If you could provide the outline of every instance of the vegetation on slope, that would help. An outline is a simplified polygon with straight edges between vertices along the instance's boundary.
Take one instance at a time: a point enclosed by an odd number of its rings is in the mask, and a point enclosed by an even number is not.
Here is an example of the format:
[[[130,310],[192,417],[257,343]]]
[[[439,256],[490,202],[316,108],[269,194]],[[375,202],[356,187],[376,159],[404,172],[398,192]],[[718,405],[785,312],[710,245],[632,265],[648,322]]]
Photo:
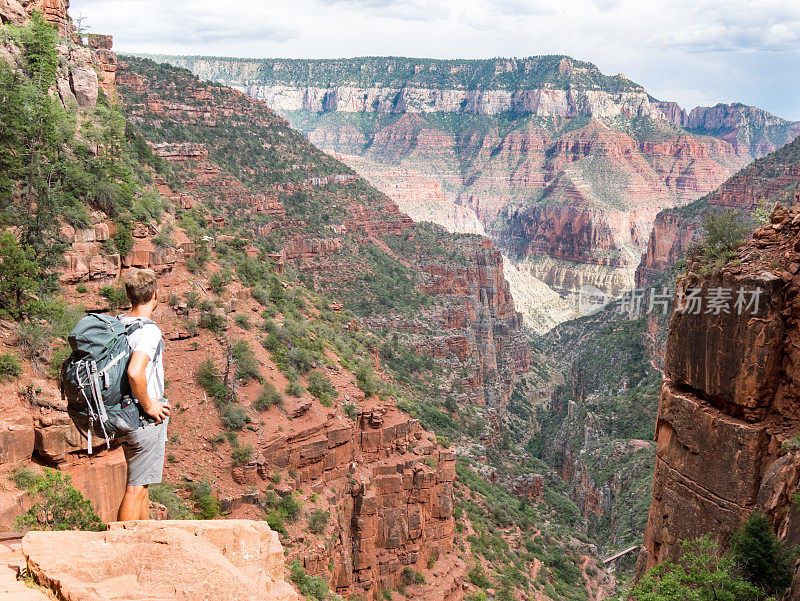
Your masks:
[[[667,601],[677,599],[695,599],[699,601],[714,601],[725,599],[740,601],[757,601],[780,598],[791,584],[794,564],[791,553],[777,537],[768,520],[761,513],[754,513],[732,537],[731,548],[727,554],[722,554],[714,543],[707,538],[684,542],[682,555],[677,561],[667,560],[649,570],[631,591],[631,598],[637,601]]]

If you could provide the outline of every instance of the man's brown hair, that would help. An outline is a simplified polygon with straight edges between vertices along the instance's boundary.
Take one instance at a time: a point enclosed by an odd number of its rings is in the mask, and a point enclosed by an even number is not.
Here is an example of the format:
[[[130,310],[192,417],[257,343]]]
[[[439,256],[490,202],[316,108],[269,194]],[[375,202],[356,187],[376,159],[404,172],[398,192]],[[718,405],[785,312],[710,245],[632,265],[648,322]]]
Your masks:
[[[125,278],[125,287],[127,296],[131,303],[134,307],[145,304],[152,300],[157,287],[157,278],[155,272],[149,269],[133,269]]]

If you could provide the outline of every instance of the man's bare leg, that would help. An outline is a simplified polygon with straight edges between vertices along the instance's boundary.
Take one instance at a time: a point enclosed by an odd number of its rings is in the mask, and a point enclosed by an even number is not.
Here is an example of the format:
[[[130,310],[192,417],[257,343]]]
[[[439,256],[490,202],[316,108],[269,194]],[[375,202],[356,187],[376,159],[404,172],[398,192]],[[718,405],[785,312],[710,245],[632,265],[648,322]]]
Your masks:
[[[142,497],[147,500],[149,496],[146,486],[127,486],[125,492],[122,502],[119,509],[118,516],[118,521],[128,521],[141,519]],[[145,501],[145,507],[147,507],[147,501]]]
[[[149,510],[149,489],[147,485],[144,485],[142,490],[140,494],[141,495],[140,504],[140,513],[138,519],[142,520],[146,520],[150,519]]]

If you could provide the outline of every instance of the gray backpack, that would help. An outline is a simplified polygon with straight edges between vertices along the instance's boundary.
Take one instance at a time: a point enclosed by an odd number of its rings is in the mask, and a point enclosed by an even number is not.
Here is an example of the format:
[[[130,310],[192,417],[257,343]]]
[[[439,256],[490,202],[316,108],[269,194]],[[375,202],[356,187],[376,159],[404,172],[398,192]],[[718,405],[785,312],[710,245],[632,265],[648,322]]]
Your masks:
[[[143,325],[152,321],[139,319],[127,325],[120,318],[98,313],[88,313],[71,331],[68,339],[72,352],[61,365],[61,393],[68,402],[68,412],[80,432],[86,433],[88,454],[92,453],[92,434],[106,439],[106,445],[110,448],[110,439],[127,434],[142,425],[143,417],[138,405],[131,392],[127,371],[131,353],[128,337]]]

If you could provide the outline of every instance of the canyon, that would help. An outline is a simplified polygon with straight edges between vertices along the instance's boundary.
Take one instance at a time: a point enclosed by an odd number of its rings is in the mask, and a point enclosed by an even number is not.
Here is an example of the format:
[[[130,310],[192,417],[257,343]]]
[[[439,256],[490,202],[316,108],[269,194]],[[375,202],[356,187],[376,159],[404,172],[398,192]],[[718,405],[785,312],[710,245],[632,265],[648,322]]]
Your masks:
[[[741,104],[698,107],[688,112],[673,103],[654,100],[643,87],[621,75],[605,76],[592,64],[561,56],[473,61],[413,59],[262,60],[161,56],[157,58],[189,69],[204,79],[225,83],[265,101],[320,148],[334,153],[396,201],[413,218],[431,220],[453,231],[485,232],[526,277],[532,291],[551,289],[552,294],[534,293],[545,307],[563,301],[574,310],[525,309],[527,323],[540,333],[574,313],[580,287],[593,286],[615,296],[632,287],[658,212],[687,204],[714,190],[745,164],[784,145],[800,132],[800,125]],[[514,297],[532,293],[515,287]]]
[[[798,540],[793,493],[798,483],[795,349],[799,208],[776,207],[737,261],[709,277],[691,263],[678,288],[765,287],[765,301],[754,316],[673,313],[667,337],[666,316],[631,319],[612,308],[576,321],[575,292],[587,284],[613,294],[659,279],[681,257],[708,210],[798,203],[797,143],[798,126],[742,104],[684,109],[654,99],[638,84],[567,57],[477,61],[362,59],[354,61],[262,61],[167,57],[196,73],[113,52],[112,36],[73,37],[66,2],[0,3],[2,21],[23,24],[28,10],[40,9],[61,34],[58,71],[50,93],[64,110],[98,126],[109,113],[125,126],[93,140],[78,152],[129,167],[138,179],[125,209],[87,194],[84,219],[58,224],[64,259],[57,274],[65,303],[99,311],[124,311],[120,282],[133,267],[156,270],[163,299],[155,316],[165,335],[168,393],[173,406],[163,487],[154,492],[153,523],[112,524],[107,532],[32,533],[0,539],[3,577],[27,575],[42,588],[73,599],[103,599],[149,556],[180,563],[179,585],[189,591],[207,559],[221,598],[294,599],[309,581],[347,598],[374,601],[392,595],[458,601],[468,598],[606,599],[619,592],[600,555],[644,541],[638,572],[678,553],[678,540],[713,532],[721,545],[752,510],[764,510],[784,541]],[[0,530],[12,530],[37,500],[20,475],[66,473],[104,521],[113,521],[125,478],[125,460],[116,444],[91,454],[67,415],[53,373],[66,342],[55,335],[34,349],[20,322],[0,320],[0,341],[21,363],[20,374],[0,381]],[[110,563],[109,548],[136,556],[131,570],[69,574],[75,555],[52,552],[55,544],[89,549],[92,561]],[[166,583],[156,579],[145,582],[155,596]],[[24,325],[52,327],[47,318]]]
[[[65,258],[56,275],[66,304],[103,312],[125,310],[120,285],[130,268],[154,269],[165,300],[154,314],[166,338],[165,369],[173,408],[163,487],[153,491],[155,524],[116,525],[106,533],[65,533],[58,544],[91,548],[93,561],[108,561],[99,547],[150,557],[171,557],[185,567],[179,586],[191,587],[200,553],[215,565],[214,586],[227,580],[243,598],[293,598],[282,580],[322,582],[338,595],[375,599],[396,588],[413,597],[458,601],[480,590],[465,574],[478,566],[500,587],[516,586],[541,597],[546,587],[590,592],[601,597],[613,589],[613,580],[599,565],[596,549],[553,523],[551,502],[568,502],[539,479],[525,508],[498,483],[483,481],[481,459],[501,430],[500,422],[518,381],[532,369],[533,357],[519,312],[515,311],[501,253],[486,238],[415,223],[394,202],[337,160],[317,150],[261,102],[163,65],[113,54],[111,36],[63,40],[54,48],[60,58],[52,93],[63,109],[99,126],[105,114],[121,118],[126,127],[79,149],[93,160],[110,156],[135,170],[138,187],[124,219],[118,206],[94,204],[80,219],[60,223],[58,238]],[[0,525],[4,531],[17,527],[16,518],[36,509],[37,497],[20,478],[52,473],[66,474],[104,522],[114,520],[126,475],[121,448],[98,441],[92,455],[66,413],[53,372],[65,350],[64,338],[46,335],[34,352],[19,322],[2,321],[3,343],[20,362],[21,372],[2,381]],[[48,553],[51,538],[33,532],[1,560],[18,576],[27,561],[29,577],[44,589],[72,598],[105,599],[110,581],[87,574],[63,574],[73,555]],[[256,528],[267,543],[241,543],[245,556],[270,545],[270,578],[283,593],[273,593],[223,549],[222,557],[208,545]],[[500,579],[504,569],[524,556],[535,571],[510,586]],[[232,347],[248,349],[255,375],[233,375]],[[504,546],[509,558],[476,549],[465,538],[476,533]],[[570,567],[570,582],[536,557],[556,553]],[[162,518],[215,515],[215,506],[229,521],[180,523]],[[496,511],[525,516],[525,521],[495,530]],[[455,440],[432,434],[431,417],[452,425]],[[212,398],[208,378],[226,387],[226,399]],[[24,11],[14,6],[0,15],[22,25]],[[106,574],[118,583],[131,581],[128,571]],[[314,393],[313,375],[331,387]],[[68,16],[44,14],[56,26]],[[51,328],[48,320],[36,320],[31,327]],[[456,478],[456,448],[463,463]]]

